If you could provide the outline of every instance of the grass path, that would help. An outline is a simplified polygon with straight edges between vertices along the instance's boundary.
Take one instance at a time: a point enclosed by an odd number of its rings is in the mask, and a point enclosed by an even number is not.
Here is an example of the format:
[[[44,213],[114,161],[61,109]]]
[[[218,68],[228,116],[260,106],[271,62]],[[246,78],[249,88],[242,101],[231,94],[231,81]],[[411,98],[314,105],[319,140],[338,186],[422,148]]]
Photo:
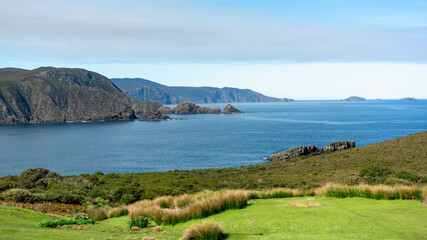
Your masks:
[[[268,199],[264,200],[252,200],[249,206],[240,210],[231,210],[206,218],[217,221],[223,226],[226,233],[230,234],[228,239],[349,239],[427,239],[427,206],[422,206],[419,201],[399,200],[378,200],[354,198],[350,199],[340,199],[321,197],[316,197],[313,201],[305,198]],[[128,230],[126,224],[127,217],[116,218],[103,221],[86,229],[52,229],[40,228],[36,226],[38,221],[49,216],[36,212],[8,207],[0,207],[0,239],[123,239],[141,239],[145,236],[152,236],[158,239],[171,239],[175,240],[182,236],[185,229],[191,225],[202,220],[193,220],[189,222],[172,226],[161,226],[165,231],[154,233],[150,228],[141,232],[133,233]]]

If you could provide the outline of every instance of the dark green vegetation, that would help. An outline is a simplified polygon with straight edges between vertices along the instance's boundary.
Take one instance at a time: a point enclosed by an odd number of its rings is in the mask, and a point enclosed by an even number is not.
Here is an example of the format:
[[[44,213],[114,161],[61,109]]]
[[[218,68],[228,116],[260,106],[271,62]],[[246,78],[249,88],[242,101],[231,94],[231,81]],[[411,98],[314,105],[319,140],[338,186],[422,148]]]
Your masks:
[[[117,174],[113,173],[105,174],[98,172],[91,174],[83,174],[76,176],[65,176],[61,178],[55,174],[50,175],[43,169],[29,171],[37,177],[32,178],[37,183],[35,187],[29,186],[17,176],[9,176],[0,178],[0,200],[30,202],[38,202],[42,201],[81,204],[95,207],[99,206],[130,203],[142,199],[152,199],[158,196],[167,195],[179,195],[185,193],[193,193],[208,189],[214,190],[227,188],[232,189],[264,189],[278,187],[298,188],[307,189],[321,186],[329,182],[352,184],[364,183],[373,184],[381,183],[392,184],[425,184],[427,180],[427,131],[416,134],[370,145],[322,155],[303,157],[271,163],[235,168],[182,171],[173,171],[157,173]],[[56,176],[56,178],[48,178],[48,176]]]
[[[88,71],[83,69],[75,69],[44,67],[32,70],[28,70],[12,68],[6,68],[0,69],[0,124],[40,123],[51,122],[84,121],[119,120],[128,120],[135,119],[135,113],[139,113],[145,111],[157,110],[161,105],[157,103],[143,102],[137,100],[125,94],[118,88],[107,78],[97,73]]]
[[[139,100],[146,101],[152,101],[164,104],[176,104],[185,101],[196,103],[217,103],[240,102],[283,102],[292,101],[294,100],[285,98],[284,99],[269,97],[249,89],[228,88],[200,87],[171,87],[156,83],[145,79],[137,78],[113,78],[112,81],[124,92]]]
[[[37,223],[39,227],[55,228],[59,226],[70,225],[77,225],[94,224],[95,222],[94,220],[88,219],[81,219],[71,218],[68,218],[64,219],[58,219],[54,220],[48,219],[44,219]]]
[[[144,216],[136,216],[138,217],[131,218],[129,219],[128,224],[129,228],[136,227],[140,228],[144,228],[148,227],[148,226],[150,222],[149,218]]]
[[[425,239],[427,231],[427,207],[422,205],[417,201],[395,201],[354,198],[339,199],[314,196],[310,198],[305,197],[277,199],[261,199],[251,200],[246,208],[230,210],[208,217],[206,220],[218,222],[229,236],[227,240],[242,239],[240,240],[257,239],[269,240],[286,239],[374,239]],[[156,227],[152,222],[148,227],[137,232],[132,232],[127,225],[128,217],[112,218],[93,225],[73,226],[66,226],[59,228],[43,228],[36,226],[41,219],[52,219],[49,215],[18,208],[0,206],[0,235],[2,240],[17,239],[23,240],[48,239],[92,239],[96,240],[115,239],[137,239],[141,240],[145,237],[153,237],[159,240],[176,240],[183,236],[186,230],[204,221],[206,219],[197,219],[171,226]]]

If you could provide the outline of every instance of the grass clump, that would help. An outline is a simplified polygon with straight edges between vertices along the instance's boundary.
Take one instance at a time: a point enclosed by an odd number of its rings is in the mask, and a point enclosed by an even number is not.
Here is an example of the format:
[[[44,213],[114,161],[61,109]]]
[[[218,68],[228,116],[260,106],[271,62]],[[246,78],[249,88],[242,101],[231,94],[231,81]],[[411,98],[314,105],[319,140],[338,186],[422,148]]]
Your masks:
[[[96,222],[95,221],[91,219],[80,219],[72,218],[68,218],[66,219],[58,219],[54,220],[48,219],[44,219],[38,222],[38,226],[40,227],[51,228],[55,228],[59,226],[70,225],[76,225],[93,224]]]
[[[138,217],[131,218],[129,219],[128,224],[129,228],[136,227],[141,228],[145,228],[149,225],[150,221],[148,217],[142,216],[136,216]]]
[[[117,208],[113,208],[109,210],[108,214],[109,218],[113,218],[117,217],[126,216],[128,215],[128,209],[125,207],[115,207]]]
[[[193,225],[185,231],[185,235],[181,238],[183,239],[194,240],[214,240],[223,239],[225,236],[223,229],[217,222],[211,221],[205,221],[201,223]]]
[[[249,195],[249,191],[239,190],[228,190],[226,191],[213,192],[211,191],[204,191],[193,196],[186,195],[175,197],[161,197],[152,201],[148,200],[144,200],[136,203],[129,206],[130,216],[132,218],[138,216],[147,216],[158,224],[173,225],[193,219],[207,217],[229,209],[237,209],[245,207],[248,203]]]
[[[106,210],[102,208],[94,208],[89,210],[88,209],[88,214],[90,218],[96,221],[101,221],[107,219],[108,219],[108,215]]]
[[[389,200],[399,199],[406,200],[404,199],[417,200],[422,200],[426,197],[423,194],[424,189],[422,187],[414,185],[415,186],[409,186],[397,185],[393,186],[381,185],[363,185],[351,186],[335,184],[328,184],[326,188],[325,196],[330,197],[344,198],[353,197],[358,197],[375,199],[380,200],[380,199]]]

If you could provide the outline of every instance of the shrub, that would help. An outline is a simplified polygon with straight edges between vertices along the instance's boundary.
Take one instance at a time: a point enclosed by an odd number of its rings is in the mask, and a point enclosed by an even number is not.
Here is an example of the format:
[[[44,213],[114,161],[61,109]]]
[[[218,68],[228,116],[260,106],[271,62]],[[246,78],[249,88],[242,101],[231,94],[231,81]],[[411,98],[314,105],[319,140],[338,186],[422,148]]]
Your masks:
[[[0,178],[0,192],[11,188],[15,188],[18,184],[18,176],[10,175],[8,175],[8,176]]]
[[[2,201],[7,201],[23,203],[33,203],[37,201],[37,196],[25,189],[10,189],[0,194],[0,199],[4,200]]]
[[[89,219],[87,215],[88,214],[82,213],[78,213],[74,215],[74,219],[79,220],[87,220]]]
[[[38,226],[41,227],[55,228],[59,226],[68,225],[75,225],[73,224],[79,225],[90,224],[94,224],[95,222],[94,220],[88,219],[83,220],[83,219],[68,218],[66,219],[58,219],[54,220],[48,219],[44,219],[38,222]]]
[[[125,207],[115,207],[117,208],[113,208],[109,210],[109,218],[112,218],[124,216],[128,215],[128,209]]]
[[[22,172],[19,178],[18,183],[21,188],[33,188],[37,185],[35,185],[38,180],[46,177],[46,176],[49,172],[49,170],[41,168],[31,168]]]
[[[423,178],[423,176],[414,171],[406,171],[405,170],[398,172],[395,177],[406,180],[413,182],[417,182]]]
[[[395,172],[391,169],[387,167],[383,166],[377,166],[371,165],[365,167],[361,169],[359,173],[359,177],[361,178],[361,181],[367,184],[383,184],[387,178],[388,177],[394,173]]]
[[[389,177],[384,183],[384,185],[392,185],[390,186],[397,185],[411,185],[414,184],[410,182],[410,181],[398,178],[393,177]]]
[[[148,217],[142,216],[138,216],[129,219],[128,224],[129,228],[135,227],[142,228],[146,228],[149,224],[150,221]]]
[[[94,209],[88,210],[88,214],[90,218],[96,221],[100,221],[104,220],[108,218],[108,216],[105,209],[101,208],[96,208]]]
[[[222,239],[226,236],[223,232],[223,228],[217,223],[213,221],[205,221],[201,223],[193,225],[185,231],[185,235],[182,237],[183,239],[194,240],[215,240]]]

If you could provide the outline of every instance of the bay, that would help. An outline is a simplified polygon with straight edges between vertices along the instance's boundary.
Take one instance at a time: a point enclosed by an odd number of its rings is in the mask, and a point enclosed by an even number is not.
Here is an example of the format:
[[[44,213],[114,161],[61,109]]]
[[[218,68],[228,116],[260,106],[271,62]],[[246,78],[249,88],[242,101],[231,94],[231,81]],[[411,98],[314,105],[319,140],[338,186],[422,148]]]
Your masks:
[[[111,122],[0,126],[0,176],[19,173],[27,168],[42,167],[66,175],[70,175],[100,171],[105,172],[128,173],[193,169],[236,167],[268,162],[264,159],[274,153],[294,147],[306,145],[326,146],[330,142],[341,140],[355,140],[358,147],[427,130],[427,100],[409,101],[383,100],[381,101],[349,102],[333,101],[304,101],[277,103],[233,103],[235,107],[245,112],[245,114],[185,115],[171,116],[182,119],[156,122],[133,121],[129,122]],[[223,108],[226,104],[202,104],[202,106]]]

